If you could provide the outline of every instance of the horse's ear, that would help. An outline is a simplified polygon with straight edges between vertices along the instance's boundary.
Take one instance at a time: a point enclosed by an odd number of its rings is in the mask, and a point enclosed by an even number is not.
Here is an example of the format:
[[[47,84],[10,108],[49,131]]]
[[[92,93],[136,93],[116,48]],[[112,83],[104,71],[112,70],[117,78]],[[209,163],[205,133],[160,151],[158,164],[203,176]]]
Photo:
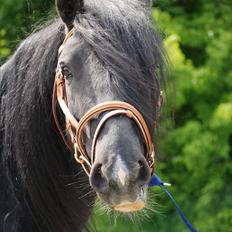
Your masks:
[[[83,12],[84,4],[84,0],[56,0],[56,4],[58,12],[61,18],[68,28],[69,29],[71,29],[73,27],[73,23],[76,16],[77,15]]]

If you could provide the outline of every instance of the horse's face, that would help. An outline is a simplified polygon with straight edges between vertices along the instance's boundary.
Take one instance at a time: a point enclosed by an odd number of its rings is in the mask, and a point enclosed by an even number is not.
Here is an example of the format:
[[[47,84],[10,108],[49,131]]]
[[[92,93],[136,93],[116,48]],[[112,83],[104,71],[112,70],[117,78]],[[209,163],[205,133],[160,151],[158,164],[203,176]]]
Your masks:
[[[133,121],[124,116],[115,117],[107,121],[102,130],[96,144],[96,152],[94,164],[90,176],[90,184],[104,201],[112,207],[118,210],[125,211],[137,210],[143,207],[146,200],[146,189],[150,176],[149,168],[146,160],[144,156],[145,152],[143,141],[138,127]],[[108,101],[124,100],[112,90],[110,77],[108,71],[100,68],[97,57],[93,53],[90,48],[79,36],[77,32],[67,43],[59,59],[59,64],[66,79],[66,86],[68,105],[70,110],[76,118],[80,118],[92,107],[100,103]],[[100,117],[93,120],[85,127],[84,140],[88,154],[90,155],[93,136],[94,132],[99,121],[102,115]]]
[[[95,151],[95,159],[92,168],[89,180],[92,187],[97,193],[101,200],[114,210],[124,212],[130,212],[142,209],[145,205],[147,198],[147,186],[149,182],[151,173],[145,157],[146,150],[143,138],[137,124],[132,120],[122,115],[110,118],[104,125],[97,140]],[[117,73],[111,72],[98,55],[96,51],[77,29],[75,33],[67,42],[59,58],[58,63],[66,79],[65,84],[69,109],[76,118],[81,118],[89,109],[98,104],[109,101],[126,101],[132,104],[129,99],[133,99],[129,84],[126,80],[115,84],[115,80],[126,78]],[[147,89],[145,85],[141,85],[138,91],[143,94],[137,94],[135,101],[143,104],[145,95],[147,100],[141,108],[153,115],[154,107],[157,100],[156,96],[150,98],[151,88]],[[88,154],[90,154],[94,133],[99,122],[105,113],[103,113],[89,122],[84,131],[83,140]],[[120,90],[125,93],[120,95]],[[119,55],[116,51],[115,56]],[[134,64],[139,66],[141,64]]]

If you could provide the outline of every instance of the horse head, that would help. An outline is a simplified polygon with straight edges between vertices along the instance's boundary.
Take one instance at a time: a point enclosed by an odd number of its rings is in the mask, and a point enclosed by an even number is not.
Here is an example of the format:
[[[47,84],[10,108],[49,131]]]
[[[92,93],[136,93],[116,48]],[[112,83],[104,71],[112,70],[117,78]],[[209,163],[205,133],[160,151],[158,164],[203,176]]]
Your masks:
[[[59,14],[66,26],[68,32],[72,31],[72,35],[67,38],[58,59],[58,69],[65,80],[64,85],[68,109],[75,119],[81,119],[90,108],[109,102],[125,102],[135,107],[141,114],[147,126],[153,144],[155,144],[155,126],[157,121],[160,101],[160,88],[158,78],[162,72],[162,46],[159,37],[154,33],[150,20],[150,13],[151,5],[149,0],[139,0],[135,1],[125,0],[116,1],[112,0],[107,1],[103,0],[98,1],[92,0],[57,0],[57,7]],[[130,212],[140,210],[146,205],[147,197],[147,187],[151,177],[151,171],[146,156],[147,151],[146,142],[137,122],[124,114],[116,114],[107,119],[102,126],[94,145],[94,158],[89,175],[89,181],[91,186],[96,192],[101,200],[113,210],[124,212]],[[107,110],[93,117],[84,126],[81,140],[87,155],[91,159],[94,137],[99,124],[107,114]]]

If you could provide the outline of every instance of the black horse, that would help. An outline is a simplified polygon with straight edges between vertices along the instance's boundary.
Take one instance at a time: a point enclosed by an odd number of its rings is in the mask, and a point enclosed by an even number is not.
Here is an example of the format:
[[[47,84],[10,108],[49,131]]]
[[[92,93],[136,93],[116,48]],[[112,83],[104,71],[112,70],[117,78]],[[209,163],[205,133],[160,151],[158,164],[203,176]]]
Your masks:
[[[148,165],[144,156],[144,143],[137,125],[126,117],[122,116],[114,117],[107,121],[97,141],[96,150],[95,169],[91,173],[92,181],[89,185],[89,178],[77,164],[58,133],[52,115],[52,94],[57,62],[66,78],[66,86],[69,109],[76,118],[80,118],[88,109],[100,103],[108,101],[123,101],[135,106],[142,114],[149,128],[154,143],[156,138],[154,127],[157,120],[160,89],[159,80],[162,76],[163,71],[163,52],[161,40],[154,30],[150,19],[151,1],[145,0],[57,0],[57,9],[62,20],[56,19],[41,30],[31,35],[23,41],[13,56],[0,69],[0,221],[0,231],[34,232],[38,231],[47,232],[74,232],[83,230],[90,215],[97,192],[105,205],[120,205],[128,202],[133,203],[138,197],[145,203],[147,196],[147,186],[150,177]],[[84,140],[87,150],[90,150],[93,134],[100,119],[96,117],[85,129]],[[76,32],[68,41],[59,59],[58,50],[64,39],[66,33],[74,27]],[[59,111],[59,118],[64,125],[64,115]],[[125,207],[124,211],[131,211]]]

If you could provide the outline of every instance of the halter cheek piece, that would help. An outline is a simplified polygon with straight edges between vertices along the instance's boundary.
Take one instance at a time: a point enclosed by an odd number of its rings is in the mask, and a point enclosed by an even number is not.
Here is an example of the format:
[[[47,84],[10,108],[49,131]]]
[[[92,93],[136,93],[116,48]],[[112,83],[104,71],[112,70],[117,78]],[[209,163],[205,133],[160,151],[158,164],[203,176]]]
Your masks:
[[[125,102],[119,101],[115,101],[105,102],[97,105],[92,108],[86,113],[82,117],[79,121],[73,116],[68,107],[66,91],[65,86],[65,80],[58,63],[55,79],[53,93],[52,106],[53,116],[58,130],[64,142],[71,152],[74,152],[74,156],[77,162],[81,164],[87,175],[90,175],[91,169],[94,162],[95,154],[95,149],[98,137],[103,127],[107,120],[117,115],[124,115],[131,119],[136,123],[140,130],[142,136],[146,145],[146,152],[145,156],[151,171],[151,177],[154,172],[154,148],[152,142],[150,133],[147,125],[142,115],[136,108],[129,104]],[[82,138],[83,134],[83,130],[88,123],[95,117],[99,115],[104,112],[106,113],[99,122],[95,131],[92,144],[91,155],[88,155]],[[66,122],[66,128],[70,134],[71,138],[72,145],[68,142],[63,132],[57,116],[56,106],[58,102],[61,109],[65,116]],[[74,29],[72,29],[66,36],[63,43],[59,49],[59,57],[64,47],[68,39],[72,37],[74,33]]]

